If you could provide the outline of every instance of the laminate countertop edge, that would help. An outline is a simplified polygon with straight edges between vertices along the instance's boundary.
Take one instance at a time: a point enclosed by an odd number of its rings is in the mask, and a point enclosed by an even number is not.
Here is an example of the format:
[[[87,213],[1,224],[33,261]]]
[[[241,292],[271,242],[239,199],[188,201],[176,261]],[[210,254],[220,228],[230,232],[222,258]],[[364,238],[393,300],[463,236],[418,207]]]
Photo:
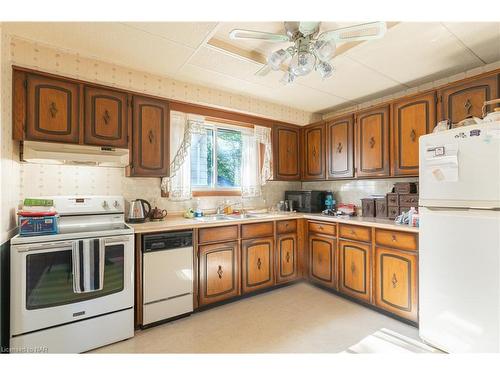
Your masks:
[[[264,217],[237,219],[231,219],[214,222],[206,222],[193,219],[189,219],[179,216],[172,216],[163,221],[157,222],[148,222],[137,224],[129,224],[134,230],[135,234],[151,233],[167,231],[224,226],[240,224],[264,222],[297,219],[305,219],[326,222],[357,225],[384,229],[418,233],[418,228],[412,227],[405,225],[395,224],[393,220],[380,218],[354,217],[347,218],[331,217],[319,214],[299,213],[291,214],[275,214]]]

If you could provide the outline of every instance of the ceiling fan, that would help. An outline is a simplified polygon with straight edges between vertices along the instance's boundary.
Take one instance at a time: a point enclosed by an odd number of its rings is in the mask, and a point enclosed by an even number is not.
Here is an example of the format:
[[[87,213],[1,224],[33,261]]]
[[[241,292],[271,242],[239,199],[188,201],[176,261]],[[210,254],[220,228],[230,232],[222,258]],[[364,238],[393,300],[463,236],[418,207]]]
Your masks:
[[[284,22],[285,33],[281,34],[250,30],[234,29],[229,34],[230,38],[236,40],[259,40],[278,43],[289,42],[294,44],[285,49],[281,48],[271,53],[267,58],[267,63],[255,74],[262,76],[267,74],[272,70],[286,70],[281,82],[285,84],[291,84],[298,77],[309,74],[312,70],[316,70],[324,80],[333,74],[334,67],[328,62],[334,57],[337,43],[346,42],[357,42],[380,38],[385,34],[387,27],[385,22],[374,22],[356,25],[333,30],[329,30],[319,33],[320,22]]]

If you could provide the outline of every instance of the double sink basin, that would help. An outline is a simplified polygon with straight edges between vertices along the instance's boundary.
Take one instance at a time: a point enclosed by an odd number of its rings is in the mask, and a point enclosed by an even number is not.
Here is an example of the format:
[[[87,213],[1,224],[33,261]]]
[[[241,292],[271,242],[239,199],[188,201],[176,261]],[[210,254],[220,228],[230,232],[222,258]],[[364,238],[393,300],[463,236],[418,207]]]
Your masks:
[[[220,214],[210,215],[199,217],[194,218],[195,220],[205,222],[209,222],[228,221],[248,219],[268,218],[276,216],[276,214],[266,213],[246,213],[248,214],[230,215]]]

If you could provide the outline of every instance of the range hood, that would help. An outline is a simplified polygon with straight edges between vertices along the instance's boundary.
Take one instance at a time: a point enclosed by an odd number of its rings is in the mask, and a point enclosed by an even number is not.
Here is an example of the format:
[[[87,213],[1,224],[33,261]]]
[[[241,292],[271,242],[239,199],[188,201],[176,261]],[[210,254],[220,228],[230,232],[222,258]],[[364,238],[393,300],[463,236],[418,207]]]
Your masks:
[[[21,142],[20,157],[21,161],[32,163],[45,164],[74,165],[98,166],[105,167],[126,167],[129,163],[129,153],[128,149],[121,149],[109,147],[89,146],[43,142],[26,141]]]

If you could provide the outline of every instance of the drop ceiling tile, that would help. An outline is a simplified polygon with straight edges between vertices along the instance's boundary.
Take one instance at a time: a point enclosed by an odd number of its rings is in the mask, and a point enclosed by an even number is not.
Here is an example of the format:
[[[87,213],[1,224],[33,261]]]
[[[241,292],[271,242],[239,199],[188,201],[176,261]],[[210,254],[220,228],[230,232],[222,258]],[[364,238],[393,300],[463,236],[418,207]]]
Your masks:
[[[338,106],[342,104],[347,104],[347,100],[327,93],[321,92],[317,90],[297,83],[287,86],[282,86],[279,82],[276,94],[286,102],[290,106],[312,112],[320,112],[328,108]]]
[[[444,23],[444,26],[449,30],[465,44],[469,48],[486,63],[490,63],[495,61],[500,60],[500,22],[462,22],[458,23]]]
[[[144,31],[154,35],[162,37],[185,45],[192,48],[197,48],[217,25],[217,22],[126,22],[124,24],[130,27]]]
[[[440,75],[451,74],[478,66],[483,63],[467,49],[440,23],[421,23],[409,22],[399,24],[390,29],[383,38],[363,43],[346,52],[347,56],[399,82],[416,84]]]

